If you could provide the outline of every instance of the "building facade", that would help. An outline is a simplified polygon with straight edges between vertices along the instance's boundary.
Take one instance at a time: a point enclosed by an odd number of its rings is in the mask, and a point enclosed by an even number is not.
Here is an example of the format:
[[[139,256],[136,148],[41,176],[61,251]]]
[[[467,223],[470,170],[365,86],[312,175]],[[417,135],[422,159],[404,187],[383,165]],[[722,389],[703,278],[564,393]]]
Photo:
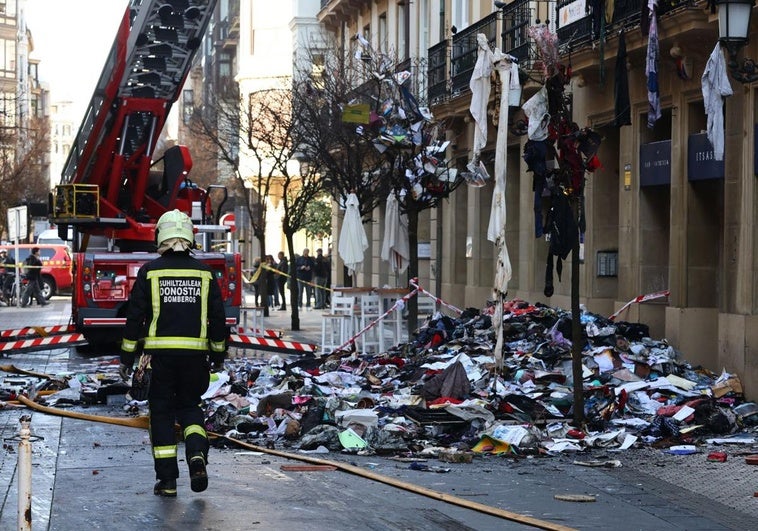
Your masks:
[[[580,127],[589,127],[603,136],[598,155],[602,167],[586,177],[586,228],[579,267],[581,303],[594,313],[608,316],[625,307],[617,319],[649,324],[652,337],[665,337],[695,365],[739,375],[749,395],[758,393],[750,384],[758,375],[758,308],[756,203],[756,87],[730,79],[734,94],[725,100],[724,124],[725,154],[723,162],[716,161],[705,133],[708,126],[700,80],[719,38],[717,15],[702,1],[664,3],[657,10],[659,56],[657,61],[661,116],[648,126],[647,54],[650,38],[642,2],[615,2],[602,12],[583,0],[553,2],[515,1],[494,5],[490,1],[442,0],[323,0],[317,17],[327,30],[350,36],[361,33],[376,46],[388,43],[426,61],[429,103],[436,118],[449,121],[449,159],[470,159],[474,125],[468,109],[472,97],[468,85],[476,58],[476,34],[486,34],[492,47],[516,57],[529,80],[523,85],[521,103],[533,96],[542,85],[537,45],[529,34],[529,27],[546,23],[558,37],[560,61],[570,68],[571,76],[564,90],[571,100],[572,118]],[[419,282],[458,307],[481,307],[492,295],[495,263],[495,247],[486,237],[493,183],[480,188],[460,187],[441,208],[425,213],[419,239],[422,246]],[[526,137],[509,130],[507,161],[507,242],[514,271],[507,295],[569,309],[571,264],[569,260],[551,298],[543,294],[547,243],[534,235],[532,175],[522,156]],[[383,225],[380,211],[367,231],[373,245],[360,284],[371,285],[408,281],[389,277],[387,264],[378,259]],[[617,126],[615,99],[617,60],[627,72],[630,107],[630,125]],[[490,171],[496,122],[489,124],[489,142],[482,156]],[[512,124],[524,118],[522,110],[511,108]],[[758,57],[755,43],[744,49],[744,56]],[[618,59],[621,34],[626,42],[626,57]],[[500,112],[493,89],[489,113]],[[626,304],[650,293],[657,297],[638,304]]]

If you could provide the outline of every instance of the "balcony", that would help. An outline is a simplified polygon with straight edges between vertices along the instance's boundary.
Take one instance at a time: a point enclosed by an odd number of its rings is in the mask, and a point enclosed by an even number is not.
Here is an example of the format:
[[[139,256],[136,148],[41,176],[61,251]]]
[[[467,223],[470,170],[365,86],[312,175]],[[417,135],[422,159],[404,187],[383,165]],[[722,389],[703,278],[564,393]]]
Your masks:
[[[594,23],[591,8],[581,9],[586,3],[582,0],[561,0],[556,5],[557,34],[561,43],[570,44],[574,49],[581,46],[600,39],[601,27],[595,27],[599,22]],[[643,2],[647,5],[647,0],[624,0],[616,3],[611,23],[605,27],[605,34],[609,35],[624,29],[639,26]],[[661,17],[683,7],[692,7],[696,0],[672,0],[668,2],[664,2],[659,5],[658,16]]]
[[[451,64],[451,88],[453,95],[458,94],[469,86],[469,82],[476,63],[478,53],[477,34],[482,33],[486,35],[491,48],[496,45],[498,22],[497,11],[454,35],[452,39]]]
[[[465,95],[477,57],[476,35],[481,32],[486,35],[492,48],[499,46],[502,51],[516,58],[521,69],[530,72],[535,68],[538,61],[536,49],[528,33],[529,27],[534,23],[538,0],[515,0],[496,12],[461,30],[450,39],[443,41],[428,49],[428,101],[433,105]],[[597,65],[598,57],[591,51],[597,46],[601,28],[593,26],[592,12],[584,10],[588,2],[581,0],[558,0],[555,9],[556,31],[561,45],[570,45],[571,50],[587,56],[583,62],[574,54],[574,71],[581,66]],[[692,31],[692,39],[702,39],[703,32],[713,32],[708,23],[708,17],[703,8],[706,0],[671,0],[662,4],[659,13],[659,23],[662,27],[675,25],[678,31]],[[613,19],[604,29],[606,36],[614,36],[618,31],[640,26],[641,7],[646,0],[618,0],[615,5]],[[561,46],[561,54],[567,53],[567,47]]]
[[[434,46],[428,50],[428,64],[427,68],[428,86],[428,101],[432,104],[439,103],[445,100],[448,94],[447,81],[448,77],[447,75],[448,69],[447,65],[448,49],[448,41],[444,40]]]
[[[466,94],[469,90],[469,83],[477,58],[477,33],[485,34],[491,48],[501,47],[504,52],[514,56],[524,65],[529,64],[530,52],[527,34],[531,15],[530,0],[517,0],[507,6],[502,12],[496,11],[457,33],[451,39],[442,41],[428,50],[428,101],[432,104],[438,104],[452,98]]]

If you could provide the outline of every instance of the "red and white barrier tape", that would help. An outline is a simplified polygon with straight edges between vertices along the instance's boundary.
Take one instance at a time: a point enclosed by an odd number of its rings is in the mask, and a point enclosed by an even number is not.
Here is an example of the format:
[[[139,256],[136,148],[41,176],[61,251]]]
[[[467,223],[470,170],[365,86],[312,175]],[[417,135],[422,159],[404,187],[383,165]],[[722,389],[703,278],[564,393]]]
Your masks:
[[[657,292],[638,296],[628,302],[613,314],[609,318],[612,322],[617,316],[633,304],[664,297],[668,297],[670,294],[670,290],[665,290]]]
[[[37,335],[44,336],[52,334],[71,332],[75,332],[75,327],[72,325],[55,325],[57,326],[43,327],[26,327],[19,329],[0,330],[0,338],[8,338],[32,335]]]
[[[423,294],[433,299],[438,303],[458,313],[462,315],[463,311],[453,305],[448,303],[422,288],[418,285],[416,279],[410,281],[410,285],[418,291]]]
[[[70,346],[87,342],[86,341],[83,334],[65,334],[39,338],[5,342],[0,342],[0,352],[7,353],[17,351],[21,351],[33,349]]]
[[[274,339],[250,336],[241,334],[229,334],[228,344],[232,346],[243,347],[249,347],[261,350],[269,350],[281,352],[289,352],[301,354],[306,353],[315,353],[317,349],[316,345],[305,343],[286,341],[278,339]]]
[[[258,329],[237,327],[236,331],[241,334],[252,335],[258,337],[263,337],[279,339],[283,336],[283,332],[281,330],[265,329]]]
[[[418,290],[415,289],[402,297],[396,300],[392,307],[391,307],[375,320],[371,322],[344,343],[335,349],[333,351],[340,351],[356,341],[356,339],[371,329],[393,312],[401,308],[406,301],[417,294]]]

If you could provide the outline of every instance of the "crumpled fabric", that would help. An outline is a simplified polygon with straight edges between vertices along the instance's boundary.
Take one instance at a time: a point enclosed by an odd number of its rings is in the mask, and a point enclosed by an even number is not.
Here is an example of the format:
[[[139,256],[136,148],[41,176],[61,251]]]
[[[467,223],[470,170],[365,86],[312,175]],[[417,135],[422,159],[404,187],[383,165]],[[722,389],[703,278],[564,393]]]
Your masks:
[[[163,241],[158,248],[157,252],[162,255],[169,250],[176,252],[188,251],[192,249],[192,243],[182,238],[170,238]]]
[[[724,130],[723,97],[732,95],[733,93],[726,71],[726,63],[720,43],[717,43],[708,60],[701,79],[701,85],[705,110],[707,117],[707,137],[713,147],[714,155],[714,160],[724,160]]]
[[[656,121],[662,117],[658,80],[659,43],[658,39],[657,16],[656,12],[657,4],[657,0],[648,0],[648,6],[650,13],[650,21],[648,39],[648,48],[646,58],[646,70],[649,108],[647,128],[653,128]]]
[[[469,395],[471,388],[466,371],[463,365],[460,361],[456,361],[440,373],[436,375],[423,385],[422,394],[426,400],[432,400],[441,397],[450,397],[460,399],[464,399]]]
[[[618,45],[618,53],[615,66],[614,95],[615,118],[612,124],[616,127],[631,125],[631,110],[627,64],[627,52],[625,38],[625,33],[621,32]]]
[[[493,67],[493,56],[486,35],[479,33],[477,37],[478,52],[476,61],[469,84],[471,92],[470,111],[475,123],[475,130],[473,150],[475,155],[481,152],[487,143],[488,130],[487,109],[491,88],[490,78]]]
[[[523,104],[522,108],[528,119],[528,137],[530,140],[541,141],[547,139],[548,135],[548,127],[550,120],[550,115],[548,112],[548,99],[547,90],[544,85],[542,88]]]

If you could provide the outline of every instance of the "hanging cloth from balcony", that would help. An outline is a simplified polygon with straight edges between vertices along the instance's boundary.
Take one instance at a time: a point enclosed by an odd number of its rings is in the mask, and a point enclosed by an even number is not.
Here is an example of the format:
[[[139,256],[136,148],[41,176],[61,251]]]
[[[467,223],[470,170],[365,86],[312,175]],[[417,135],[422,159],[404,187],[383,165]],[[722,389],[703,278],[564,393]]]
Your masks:
[[[497,249],[494,288],[497,298],[496,308],[493,316],[493,323],[496,331],[495,362],[498,367],[502,367],[504,338],[503,333],[503,307],[509,284],[512,277],[512,265],[510,261],[506,240],[506,227],[507,221],[506,206],[507,147],[509,94],[512,87],[511,75],[519,75],[512,67],[515,58],[503,54],[499,49],[495,51],[494,60],[501,84],[495,157],[495,186],[493,190],[492,202],[487,234],[488,240],[494,242]]]
[[[708,60],[701,80],[701,84],[705,111],[707,118],[707,137],[713,148],[714,160],[724,160],[724,130],[723,97],[732,95],[733,93],[726,71],[726,63],[720,43],[717,42],[715,47]]]
[[[475,131],[473,145],[473,158],[478,161],[481,150],[487,145],[488,128],[487,111],[491,88],[490,78],[492,73],[493,63],[493,57],[486,34],[478,33],[477,38],[478,53],[476,61],[469,84],[471,91],[470,111],[475,123]]]
[[[619,32],[618,51],[615,66],[614,93],[615,115],[613,125],[620,128],[621,126],[631,125],[631,109],[629,91],[627,63],[627,54],[625,38],[625,34],[623,30]]]
[[[650,22],[648,38],[648,47],[646,61],[646,69],[648,97],[649,107],[647,124],[648,128],[653,128],[657,120],[662,117],[659,91],[658,76],[659,47],[656,8],[657,8],[657,0],[648,0],[648,6],[650,13]]]
[[[546,87],[544,86],[521,106],[528,119],[528,137],[530,140],[539,141],[547,139],[548,135],[548,128],[551,116],[548,111],[548,96]]]

